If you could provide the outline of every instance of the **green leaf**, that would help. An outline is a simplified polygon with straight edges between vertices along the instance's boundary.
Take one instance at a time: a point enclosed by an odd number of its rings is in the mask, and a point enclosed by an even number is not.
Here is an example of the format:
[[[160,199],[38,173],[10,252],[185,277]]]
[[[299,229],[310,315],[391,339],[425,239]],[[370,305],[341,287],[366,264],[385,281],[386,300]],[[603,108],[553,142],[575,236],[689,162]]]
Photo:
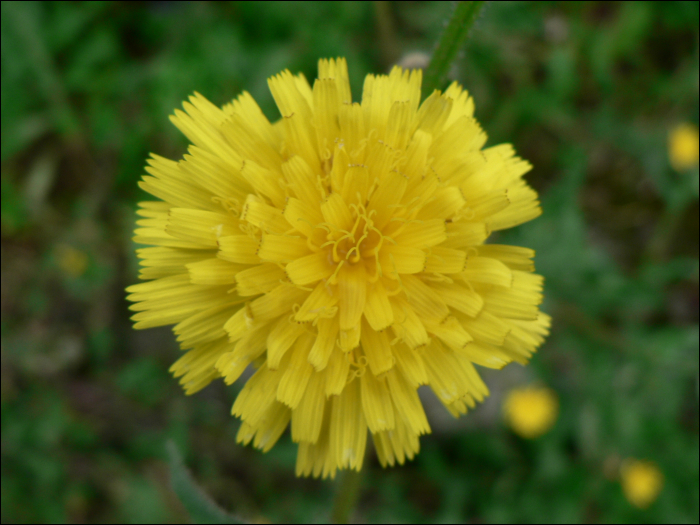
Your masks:
[[[197,485],[184,463],[182,456],[174,443],[170,440],[166,446],[169,459],[171,475],[171,484],[173,489],[181,502],[190,515],[193,523],[212,524],[236,524],[245,523],[244,521],[227,513],[216,504],[202,488]]]

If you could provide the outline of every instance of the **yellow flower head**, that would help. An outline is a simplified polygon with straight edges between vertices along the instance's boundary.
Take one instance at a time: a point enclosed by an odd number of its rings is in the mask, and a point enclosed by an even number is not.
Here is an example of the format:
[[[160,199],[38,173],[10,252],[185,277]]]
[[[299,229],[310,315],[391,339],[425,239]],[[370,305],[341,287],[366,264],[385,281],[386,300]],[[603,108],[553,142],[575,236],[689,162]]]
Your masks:
[[[489,393],[473,365],[500,368],[513,360],[524,364],[548,334],[549,317],[539,311],[543,277],[533,274],[532,249],[483,243],[491,232],[523,223],[541,214],[536,193],[521,179],[531,165],[515,156],[510,144],[483,149],[486,137],[473,116],[473,101],[457,83],[420,103],[421,72],[394,68],[388,76],[366,76],[361,104],[352,102],[345,59],[319,61],[319,77],[311,88],[304,77],[285,71],[269,79],[269,87],[283,118],[271,125],[247,92],[220,110],[197,93],[170,119],[194,143],[179,163],[152,154],[141,188],[161,200],[140,203],[136,242],[154,246],[138,250],[144,283],[128,287],[136,329],[171,324],[185,354],[171,368],[189,394],[197,391],[219,376],[231,385],[251,363],[257,369],[237,397],[231,412],[243,421],[236,440],[269,451],[291,421],[291,439],[298,444],[297,475],[334,476],[338,468],[361,468],[369,428],[381,465],[401,464],[419,451],[419,435],[431,432],[416,388],[428,384],[455,417]]]
[[[672,167],[677,171],[682,172],[698,165],[700,142],[698,127],[692,124],[685,123],[677,126],[669,135],[669,156]]]
[[[505,418],[513,430],[522,437],[528,439],[534,439],[544,434],[550,430],[557,419],[559,406],[557,394],[549,388],[527,387],[525,388],[512,390],[508,395],[503,405]]]
[[[622,465],[620,470],[621,480],[623,491],[628,501],[640,509],[645,509],[656,500],[663,486],[664,477],[662,473],[653,462],[628,459]]]
[[[58,244],[55,250],[58,264],[62,271],[71,277],[79,277],[85,273],[88,265],[88,256],[84,252],[73,247],[67,244]]]

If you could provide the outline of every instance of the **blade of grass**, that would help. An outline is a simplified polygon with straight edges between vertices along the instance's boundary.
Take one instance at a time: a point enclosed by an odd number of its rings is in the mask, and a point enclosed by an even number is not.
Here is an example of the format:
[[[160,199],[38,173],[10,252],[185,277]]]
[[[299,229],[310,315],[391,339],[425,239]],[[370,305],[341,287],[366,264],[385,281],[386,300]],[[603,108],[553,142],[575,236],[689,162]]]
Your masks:
[[[173,442],[169,441],[166,446],[169,459],[172,488],[185,508],[188,512],[193,523],[222,524],[237,524],[246,522],[225,512],[197,485],[184,463],[182,456]]]

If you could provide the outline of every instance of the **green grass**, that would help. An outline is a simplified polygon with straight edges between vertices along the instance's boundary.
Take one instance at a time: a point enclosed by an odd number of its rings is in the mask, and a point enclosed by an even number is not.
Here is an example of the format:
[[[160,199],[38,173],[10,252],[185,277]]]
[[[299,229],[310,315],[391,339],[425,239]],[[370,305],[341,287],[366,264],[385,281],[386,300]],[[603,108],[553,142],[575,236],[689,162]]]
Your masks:
[[[238,423],[228,412],[240,386],[226,388],[219,382],[188,398],[166,371],[180,353],[169,329],[132,331],[123,288],[137,281],[132,240],[135,203],[145,195],[136,187],[149,151],[177,160],[188,144],[166,118],[195,90],[221,105],[248,89],[271,119],[278,116],[265,80],[286,67],[314,79],[318,57],[346,56],[356,101],[366,73],[383,73],[410,51],[430,52],[452,7],[448,2],[234,3],[2,2],[2,522],[176,522],[189,518],[170,486],[166,442],[173,440],[200,486],[226,511],[256,520],[318,522],[328,518],[335,487],[331,482],[294,478],[295,447],[285,435],[268,455],[234,444]],[[667,135],[678,122],[698,123],[698,2],[491,2],[485,7],[451,73],[475,96],[476,114],[493,143],[509,142],[535,166],[527,178],[540,193],[545,214],[535,221],[500,235],[498,241],[536,248],[536,269],[547,278],[544,309],[554,317],[552,335],[526,368],[511,364],[504,372],[484,376],[493,393],[491,400],[457,422],[428,413],[434,433],[421,439],[422,452],[408,465],[384,471],[372,456],[367,459],[355,519],[371,522],[698,522],[698,168],[676,174],[667,161]],[[536,441],[523,441],[503,426],[498,406],[509,387],[534,381],[545,383],[560,395],[561,412],[554,429]],[[624,499],[616,473],[621,460],[629,457],[654,460],[665,475],[665,485],[657,501],[642,512]],[[88,258],[83,274],[70,274],[60,256],[69,245]]]

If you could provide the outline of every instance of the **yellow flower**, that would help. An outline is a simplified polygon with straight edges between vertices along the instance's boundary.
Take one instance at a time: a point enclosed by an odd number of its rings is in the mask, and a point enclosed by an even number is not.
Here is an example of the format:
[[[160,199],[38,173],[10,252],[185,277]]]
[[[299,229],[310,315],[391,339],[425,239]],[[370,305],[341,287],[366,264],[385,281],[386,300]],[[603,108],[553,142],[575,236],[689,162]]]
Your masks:
[[[62,271],[71,277],[78,277],[84,274],[88,265],[88,256],[83,252],[67,244],[61,244],[57,245],[55,250],[58,264]]]
[[[698,165],[700,139],[697,126],[688,123],[684,123],[677,126],[669,135],[669,156],[672,167],[677,171],[681,172]]]
[[[269,86],[283,119],[271,125],[248,93],[219,109],[197,93],[170,119],[194,144],[179,163],[152,154],[141,188],[162,200],[141,203],[135,242],[154,246],[138,250],[145,282],[128,288],[137,329],[171,324],[185,354],[171,367],[189,395],[219,377],[231,385],[251,363],[257,369],[234,402],[232,413],[243,421],[236,440],[269,451],[291,421],[291,439],[299,444],[296,474],[333,477],[339,468],[361,469],[369,428],[381,465],[401,464],[419,451],[419,435],[431,432],[416,388],[429,384],[452,415],[460,415],[489,393],[473,365],[500,368],[513,360],[524,364],[548,334],[549,317],[539,311],[543,278],[533,273],[532,249],[484,243],[490,233],[526,222],[541,213],[536,194],[521,178],[532,166],[515,156],[510,144],[483,149],[487,137],[473,117],[473,101],[457,83],[420,103],[421,72],[394,68],[388,76],[366,76],[361,103],[352,103],[345,59],[319,61],[319,78],[311,88],[304,77],[285,71],[269,79]]]
[[[642,461],[634,459],[629,459],[622,463],[620,470],[622,487],[625,495],[629,502],[641,509],[645,509],[656,500],[663,486],[664,477],[662,473],[654,463],[649,461]]]
[[[549,388],[527,387],[513,390],[509,393],[503,405],[505,418],[513,430],[523,438],[532,439],[539,437],[549,431],[557,419],[559,406],[557,394]]]

